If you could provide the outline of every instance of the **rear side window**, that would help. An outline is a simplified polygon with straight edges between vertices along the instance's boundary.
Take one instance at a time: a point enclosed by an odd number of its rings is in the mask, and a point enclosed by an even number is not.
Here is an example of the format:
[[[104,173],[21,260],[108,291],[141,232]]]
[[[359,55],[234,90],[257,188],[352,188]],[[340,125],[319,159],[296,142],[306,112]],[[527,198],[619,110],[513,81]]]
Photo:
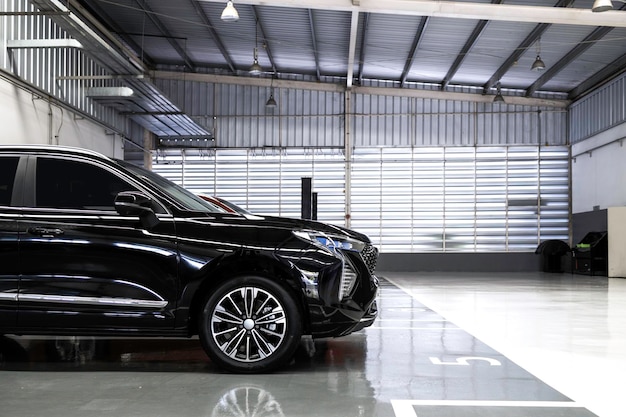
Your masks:
[[[115,211],[114,202],[116,194],[122,191],[134,191],[134,187],[112,173],[95,165],[82,162],[63,159],[44,158],[40,157],[37,161],[36,180],[36,206],[43,208],[81,209],[92,210],[102,210]]]
[[[10,205],[13,192],[17,166],[19,161],[19,157],[0,157],[0,206],[8,206]]]

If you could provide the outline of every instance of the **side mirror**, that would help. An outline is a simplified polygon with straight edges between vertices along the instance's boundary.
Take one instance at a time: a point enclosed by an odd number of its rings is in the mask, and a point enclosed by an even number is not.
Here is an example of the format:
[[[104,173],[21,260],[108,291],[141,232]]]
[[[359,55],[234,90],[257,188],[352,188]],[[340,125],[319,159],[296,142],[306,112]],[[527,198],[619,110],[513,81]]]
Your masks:
[[[114,203],[116,211],[121,215],[126,216],[137,216],[140,218],[142,226],[148,229],[157,225],[159,221],[151,207],[152,200],[147,196],[140,192],[134,191],[122,191],[116,195]]]

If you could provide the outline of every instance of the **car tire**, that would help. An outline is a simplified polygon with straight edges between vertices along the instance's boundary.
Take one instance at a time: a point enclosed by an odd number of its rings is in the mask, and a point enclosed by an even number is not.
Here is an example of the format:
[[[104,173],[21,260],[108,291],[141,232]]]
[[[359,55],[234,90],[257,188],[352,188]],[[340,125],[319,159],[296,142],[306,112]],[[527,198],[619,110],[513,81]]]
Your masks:
[[[290,361],[299,343],[302,332],[301,314],[292,295],[279,284],[266,278],[255,276],[243,276],[226,281],[213,291],[205,300],[199,319],[199,335],[204,349],[215,364],[230,371],[242,373],[268,372],[285,365]]]

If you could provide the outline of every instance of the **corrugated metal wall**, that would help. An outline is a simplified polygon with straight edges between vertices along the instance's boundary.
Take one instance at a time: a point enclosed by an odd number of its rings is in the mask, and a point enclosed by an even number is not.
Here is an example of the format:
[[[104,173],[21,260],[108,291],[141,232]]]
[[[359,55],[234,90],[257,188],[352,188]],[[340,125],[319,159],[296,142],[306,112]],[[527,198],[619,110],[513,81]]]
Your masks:
[[[218,195],[238,204],[257,214],[300,217],[301,177],[312,177],[314,190],[318,195],[318,218],[323,221],[353,228],[368,235],[383,252],[492,252],[533,251],[541,241],[552,239],[567,240],[569,231],[569,152],[567,146],[524,146],[460,147],[364,147],[353,150],[351,163],[347,164],[343,150],[316,148],[184,150],[174,149],[161,149],[155,153],[152,169],[195,193]],[[351,216],[348,224],[346,214]]]
[[[127,133],[126,137],[133,137],[127,131],[131,123],[126,116],[121,116],[112,108],[94,104],[85,94],[87,87],[122,86],[120,80],[67,79],[67,77],[85,77],[105,75],[105,71],[79,48],[62,47],[47,48],[8,48],[8,42],[17,40],[70,39],[66,32],[44,15],[29,16],[19,15],[12,16],[8,15],[0,17],[0,67],[5,71],[23,80],[55,98],[71,106],[120,132]],[[36,12],[36,8],[27,0],[5,0],[0,3],[0,11],[7,13]],[[141,136],[132,139],[142,140]]]
[[[504,145],[567,145],[567,114],[565,110],[495,103],[487,103],[375,95],[353,94],[349,111],[352,130],[352,147],[391,146],[481,146]],[[274,95],[279,105],[275,108],[266,108],[265,103],[270,94],[270,88],[251,86],[219,85],[196,82],[156,80],[156,86],[169,96],[197,122],[215,133],[217,148],[308,147],[344,147],[346,113],[343,93],[274,88]]]
[[[626,73],[606,85],[598,89],[581,100],[573,104],[570,109],[570,136],[572,144],[580,142],[590,137],[607,129],[626,122]]]

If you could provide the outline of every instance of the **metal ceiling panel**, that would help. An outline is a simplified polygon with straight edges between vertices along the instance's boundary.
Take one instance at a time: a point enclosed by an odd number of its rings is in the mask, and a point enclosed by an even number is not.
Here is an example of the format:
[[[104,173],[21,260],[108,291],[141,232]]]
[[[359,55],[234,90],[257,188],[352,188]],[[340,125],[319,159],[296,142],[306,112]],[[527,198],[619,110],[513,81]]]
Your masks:
[[[267,40],[272,50],[278,71],[288,73],[294,73],[315,74],[314,46],[311,36],[309,16],[307,10],[277,7],[268,7],[258,6],[257,11],[267,36]],[[262,66],[269,67],[269,59],[264,66],[265,54],[260,50],[259,58]],[[237,6],[240,13],[240,21],[236,23],[238,25],[246,11],[246,6]],[[252,49],[249,51],[248,66],[252,63]]]
[[[416,55],[414,64],[409,74],[408,80],[438,83],[444,79],[448,71],[464,44],[466,40],[470,35],[479,21],[467,20],[457,20],[446,18],[431,18],[429,22],[421,44]]]
[[[545,84],[542,88],[543,90],[564,91],[568,91],[570,85],[579,85],[592,76],[597,72],[599,67],[609,66],[614,61],[626,53],[624,46],[626,43],[626,29],[622,28],[615,28],[607,35],[591,47],[577,58],[575,65],[571,65],[562,70],[557,77]]]
[[[320,67],[323,73],[327,75],[339,75],[346,74],[347,70],[348,57],[350,44],[351,13],[332,11],[315,10],[313,13],[315,30],[317,35],[317,39],[318,53],[320,57]]]
[[[159,20],[167,29],[169,33],[158,32],[157,36],[164,37],[170,34],[172,42],[176,42],[190,58],[192,64],[204,66],[211,65],[217,66],[226,64],[221,54],[214,39],[210,34],[209,28],[200,15],[199,10],[210,23],[215,24],[215,22],[223,23],[219,18],[221,11],[220,5],[201,3],[201,7],[196,8],[191,1],[150,0],[149,5],[155,19]],[[169,61],[169,63],[180,63],[181,58],[178,54],[178,62]]]
[[[407,81],[419,86],[430,85],[436,88],[465,87],[475,89],[492,86],[497,76],[506,92],[518,96],[542,97],[547,92],[566,93],[583,91],[576,88],[584,84],[585,91],[602,82],[594,74],[613,77],[625,70],[611,66],[626,54],[625,29],[626,5],[615,11],[596,13],[589,11],[594,0],[578,0],[573,4],[557,0],[507,0],[500,4],[492,4],[491,0],[432,1],[416,0],[409,2],[397,0],[384,1],[306,0],[285,3],[277,0],[236,0],[235,5],[239,12],[240,21],[227,23],[219,19],[226,1],[208,0],[71,0],[29,0],[41,9],[48,10],[57,4],[70,4],[75,8],[87,7],[99,22],[89,21],[101,33],[113,33],[133,48],[135,55],[126,58],[142,62],[144,67],[191,73],[228,74],[247,79],[256,46],[260,65],[265,69],[264,77],[274,76],[282,80],[311,78],[324,83],[332,77],[341,77],[343,86],[350,87],[354,75],[362,85],[376,81],[386,81],[404,88]],[[481,18],[490,20],[457,70],[453,65]],[[541,55],[548,68],[542,73],[529,71],[537,51],[532,43],[540,34],[542,47]],[[593,38],[596,44],[585,50],[579,44],[589,34],[596,33],[598,27],[619,27],[601,39]],[[117,58],[111,68],[113,75],[131,71],[129,64]],[[87,42],[87,47],[106,64],[106,48]],[[351,25],[351,20],[358,15],[358,25]],[[423,26],[422,36],[418,38],[416,33]],[[455,74],[449,81],[446,74]]]
[[[577,26],[551,25],[540,38],[540,44],[536,43],[529,48],[519,60],[517,64],[508,71],[506,75],[502,80],[502,84],[516,88],[523,89],[535,82],[542,75],[543,71],[532,71],[531,67],[537,55],[539,44],[541,59],[546,63],[546,69],[557,63],[561,59],[574,47],[582,41],[594,28]],[[566,85],[553,91],[567,92]]]
[[[401,75],[422,18],[413,16],[392,16],[380,14],[370,14],[368,26],[368,31],[363,76],[367,78],[388,80],[399,79]]]
[[[478,40],[476,45],[466,58],[452,82],[453,84],[470,85],[484,85],[494,73],[505,61],[524,39],[536,24],[529,23],[490,21],[486,27],[482,35]],[[519,83],[512,79],[512,82],[520,87]],[[508,87],[510,84],[504,84]]]

